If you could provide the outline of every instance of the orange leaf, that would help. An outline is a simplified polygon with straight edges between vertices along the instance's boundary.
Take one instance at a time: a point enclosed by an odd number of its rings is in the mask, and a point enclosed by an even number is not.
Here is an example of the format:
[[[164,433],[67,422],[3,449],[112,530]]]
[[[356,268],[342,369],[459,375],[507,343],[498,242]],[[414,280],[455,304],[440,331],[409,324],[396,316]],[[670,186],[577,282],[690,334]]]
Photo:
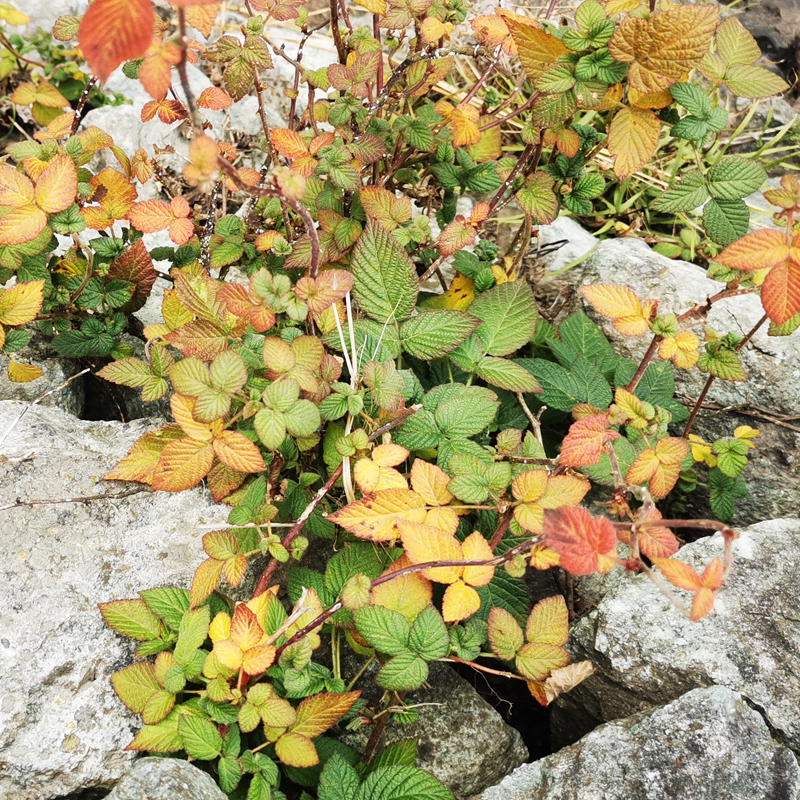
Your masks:
[[[314,695],[303,700],[297,708],[297,722],[292,726],[291,731],[311,738],[315,738],[325,732],[348,712],[360,695],[360,691],[343,693],[326,693]]]
[[[668,528],[661,526],[648,526],[639,527],[639,547],[641,552],[649,558],[666,558],[675,554],[679,548],[679,544],[675,536]],[[630,544],[631,538],[630,531],[620,530],[617,537],[625,544]],[[657,509],[653,509],[646,519],[651,520],[661,519],[661,512]]]
[[[242,434],[229,430],[221,432],[219,436],[214,439],[213,446],[214,452],[221,462],[235,470],[246,473],[254,473],[266,469],[262,456],[257,446]]]
[[[184,119],[189,115],[185,108],[179,101],[162,99],[150,101],[143,105],[140,116],[143,123],[152,120],[157,114],[160,121],[165,124],[171,124],[179,120]]]
[[[31,204],[12,209],[0,219],[0,245],[17,245],[24,244],[33,240],[47,227],[47,215],[38,206]]]
[[[608,417],[602,414],[590,414],[572,424],[568,433],[562,443],[562,448],[560,456],[560,463],[566,466],[574,467],[587,466],[598,463],[602,455],[605,443],[619,438],[620,433],[609,429],[610,423]]]
[[[168,228],[175,216],[169,204],[162,200],[149,200],[134,203],[128,213],[128,219],[136,229],[144,233],[154,233]]]
[[[90,183],[94,190],[92,196],[108,214],[112,219],[125,219],[137,196],[136,187],[131,184],[127,177],[118,171],[109,167],[91,178]]]
[[[161,429],[144,434],[133,446],[129,452],[108,474],[104,476],[104,480],[121,480],[141,482],[147,484],[151,483],[155,467],[165,447],[172,441],[184,438],[185,434],[178,425],[169,425]]]
[[[73,160],[67,156],[56,156],[49,162],[47,167],[40,175],[36,184],[36,201],[40,208],[47,213],[57,213],[66,209],[74,202],[78,183],[77,171]]]
[[[568,48],[556,37],[539,28],[532,20],[505,12],[501,9],[497,9],[501,14],[517,47],[520,61],[529,78],[535,83],[547,68],[555,62],[560,57],[569,53]]]
[[[763,229],[745,235],[724,249],[713,261],[730,268],[745,271],[765,269],[777,266],[791,258],[800,263],[800,234],[795,234],[792,244],[788,244],[785,232],[773,229]]]
[[[702,587],[702,580],[694,568],[684,562],[669,558],[652,558],[653,564],[658,567],[666,579],[671,583],[679,588],[689,591],[696,591]]]
[[[222,110],[229,107],[233,102],[230,96],[223,89],[216,87],[208,87],[203,91],[198,99],[198,104],[200,107],[207,108],[211,110]]]
[[[171,396],[170,402],[172,413],[175,420],[189,437],[200,442],[211,442],[213,435],[209,425],[197,421],[192,414],[196,403],[196,398],[192,397],[187,397],[176,393]]]
[[[219,12],[220,6],[217,0],[191,0],[191,2],[184,2],[181,0],[174,0],[173,5],[180,7],[186,7],[186,20],[188,25],[201,33],[204,37],[208,38],[212,31],[214,23]]]
[[[122,62],[135,59],[143,55],[150,45],[152,39],[155,16],[151,0],[95,0],[83,16],[78,33],[78,42],[88,64],[96,76],[104,82]]]
[[[463,561],[461,545],[454,536],[439,529],[416,522],[401,519],[397,522],[405,551],[412,564],[421,564],[438,561]],[[422,571],[424,576],[435,582],[449,584],[458,580],[464,568],[456,566],[430,568]]]
[[[621,181],[625,179],[647,164],[657,147],[661,130],[661,121],[652,111],[646,109],[622,107],[613,118],[608,133],[608,150],[615,157],[614,172]]]
[[[171,68],[179,63],[181,59],[181,49],[174,44],[160,42],[152,45],[140,67],[138,75],[140,82],[149,95],[156,100],[164,99],[171,85]]]
[[[393,541],[397,538],[400,522],[409,521],[420,523],[426,517],[425,501],[415,492],[399,489],[389,489],[365,497],[343,508],[328,516],[329,520],[333,521],[360,538],[375,541]]]
[[[174,492],[183,491],[196,485],[206,476],[211,469],[214,457],[213,449],[210,443],[193,439],[181,439],[167,445],[160,457],[153,474],[152,485],[155,490]]]
[[[442,600],[442,614],[445,622],[458,622],[474,615],[480,608],[480,597],[475,589],[467,585],[462,580],[458,580],[447,587]]]
[[[775,325],[782,325],[800,311],[800,251],[797,260],[789,260],[771,269],[764,280],[761,290],[761,300],[764,310]]]
[[[383,444],[375,447],[371,454],[371,459],[376,463],[382,466],[393,467],[402,463],[409,457],[410,453],[407,449],[399,445],[393,444]]]
[[[17,326],[25,324],[34,320],[41,309],[43,300],[44,279],[15,284],[0,295],[0,324],[11,326]]]
[[[280,154],[288,159],[293,160],[309,155],[309,150],[301,136],[295,131],[289,129],[279,128],[275,128],[270,131],[270,138],[273,145]]]
[[[564,506],[557,510],[545,510],[544,528],[548,547],[560,555],[560,565],[569,572],[576,575],[590,574],[596,571],[604,574],[614,566],[616,559],[615,547],[617,539],[615,529],[609,520],[603,517],[592,518],[590,512],[584,508]]]
[[[632,64],[628,74],[628,80],[631,86],[644,93],[654,93],[666,88],[678,81],[700,62],[709,49],[711,39],[719,19],[719,10],[718,6],[674,5],[667,10],[655,13],[649,18],[629,16],[620,24],[608,45],[610,53],[615,60]]]
[[[209,182],[215,175],[217,171],[217,162],[219,150],[215,141],[205,135],[199,135],[192,140],[189,149],[190,164],[186,165],[183,172],[184,176],[191,185],[199,185]]]

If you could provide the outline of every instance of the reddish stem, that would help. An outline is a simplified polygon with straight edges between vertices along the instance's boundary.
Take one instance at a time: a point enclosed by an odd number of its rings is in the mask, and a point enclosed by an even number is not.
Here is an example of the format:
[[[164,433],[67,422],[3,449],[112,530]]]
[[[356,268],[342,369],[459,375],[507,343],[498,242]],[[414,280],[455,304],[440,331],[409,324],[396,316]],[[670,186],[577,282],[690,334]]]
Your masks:
[[[632,379],[626,388],[628,392],[633,392],[640,381],[647,367],[652,360],[662,339],[660,336],[654,336]]]

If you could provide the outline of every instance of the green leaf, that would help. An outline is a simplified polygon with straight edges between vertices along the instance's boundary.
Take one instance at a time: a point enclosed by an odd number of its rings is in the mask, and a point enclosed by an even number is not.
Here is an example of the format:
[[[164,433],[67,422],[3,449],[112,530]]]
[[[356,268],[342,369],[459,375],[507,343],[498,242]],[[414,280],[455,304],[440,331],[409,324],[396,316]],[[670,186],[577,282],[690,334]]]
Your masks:
[[[390,656],[395,656],[407,650],[411,628],[405,617],[398,612],[381,606],[368,606],[354,611],[354,618],[358,631],[370,645],[380,652]]]
[[[550,224],[555,218],[558,211],[558,198],[553,188],[554,180],[553,176],[540,170],[529,176],[525,184],[516,194],[517,201],[522,209],[532,216],[533,220],[539,224]],[[559,97],[565,97],[562,93]]]
[[[724,130],[728,124],[728,112],[723,108],[713,108],[706,117],[705,121],[711,130],[717,132]]]
[[[319,800],[352,800],[356,795],[359,785],[358,775],[353,767],[344,760],[339,754],[335,754],[326,762],[319,779],[318,796]]]
[[[262,774],[256,773],[251,779],[250,785],[248,791],[246,800],[272,800],[274,796],[272,792],[272,786]]]
[[[247,369],[241,355],[231,350],[225,350],[215,358],[210,367],[211,380],[215,388],[221,391],[229,393],[236,392],[244,386],[248,377]]]
[[[765,170],[759,163],[752,159],[747,159],[736,156],[728,156],[723,158],[711,168],[707,176],[709,191],[714,198],[725,200],[734,200],[743,198],[759,190],[767,177]]]
[[[709,125],[703,120],[691,115],[683,118],[674,124],[671,130],[671,135],[675,137],[704,144],[710,131]]]
[[[338,598],[348,580],[358,574],[363,574],[372,579],[376,578],[383,572],[383,565],[372,544],[358,542],[347,545],[331,559],[328,562],[325,573],[325,585],[333,597]]]
[[[423,311],[405,321],[400,328],[400,339],[403,349],[413,356],[422,360],[430,360],[441,357],[456,348],[478,327],[479,321],[474,317],[461,311],[449,309],[435,309]]]
[[[705,206],[703,214],[703,224],[710,238],[716,243],[724,246],[728,246],[746,234],[749,227],[749,212],[744,201],[740,199],[734,200],[719,200],[711,198]]]
[[[448,631],[441,614],[431,605],[421,611],[412,625],[408,644],[411,649],[428,662],[446,657],[450,648]]]
[[[175,704],[175,694],[166,689],[160,689],[149,697],[142,712],[142,719],[147,724],[155,724],[164,720],[172,710]]]
[[[402,131],[405,139],[413,148],[424,152],[428,152],[432,149],[434,142],[433,135],[428,124],[423,119],[410,119],[405,121]]]
[[[707,94],[697,86],[691,84],[678,82],[674,84],[670,87],[670,91],[675,101],[684,107],[692,114],[701,118],[705,117],[711,110],[711,101]]]
[[[144,590],[139,593],[151,611],[162,619],[175,630],[179,628],[183,615],[189,610],[190,600],[190,591],[176,587],[161,587],[153,589]]]
[[[458,384],[460,390],[457,395],[439,404],[434,414],[435,421],[440,431],[446,436],[451,438],[460,437],[468,437],[478,434],[492,422],[499,407],[496,395],[488,389],[481,387],[465,387]]]
[[[751,64],[737,64],[729,67],[725,74],[725,83],[730,90],[738,96],[753,99],[771,96],[786,91],[789,87],[787,83],[777,75],[763,67],[756,66]]]
[[[379,671],[376,677],[376,683],[381,687],[395,691],[409,691],[420,687],[428,678],[428,666],[425,660],[413,653],[402,652],[389,660]]]
[[[700,207],[708,199],[709,195],[704,176],[698,170],[687,174],[683,179],[672,185],[669,189],[654,200],[651,204],[652,209],[668,213],[674,213],[691,210]]]
[[[400,427],[393,432],[393,441],[410,450],[424,450],[436,448],[442,439],[442,435],[436,423],[433,413],[424,409],[420,409],[413,415]]]
[[[275,450],[280,447],[286,435],[286,422],[283,414],[274,410],[265,408],[258,411],[254,418],[254,423],[255,429],[260,440],[268,449]]]
[[[607,359],[616,358],[613,348],[600,329],[584,312],[576,312],[565,319],[559,326],[559,334],[563,343],[568,346],[579,355],[598,363]]]
[[[354,296],[365,314],[378,322],[384,323],[391,319],[398,321],[406,320],[413,310],[418,292],[417,274],[413,264],[405,251],[387,231],[370,223],[359,239],[354,250],[351,266],[354,282]]]
[[[154,725],[147,725],[139,732],[131,743],[127,746],[127,750],[163,753],[175,752],[184,749],[183,741],[178,732],[179,720],[186,718],[175,709],[162,721]]]
[[[379,768],[398,765],[413,767],[416,762],[417,750],[417,739],[406,739],[395,742],[392,742],[377,754],[369,766],[369,771],[372,772]]]
[[[159,618],[153,614],[144,601],[139,599],[118,600],[97,604],[103,618],[107,625],[119,633],[135,640],[144,641],[159,638],[161,624]]]
[[[701,372],[709,373],[720,379],[731,381],[744,381],[748,379],[737,353],[729,350],[719,350],[715,353],[701,352],[697,365]]]
[[[747,487],[741,476],[735,478],[725,475],[719,469],[715,468],[709,471],[709,483],[711,487],[710,498],[710,504],[713,512],[717,518],[724,522],[728,522],[733,518],[735,510],[735,499],[747,495]]]
[[[529,393],[540,392],[541,388],[531,373],[519,365],[508,359],[486,356],[476,366],[473,371],[489,384],[514,392],[525,392]]]
[[[507,356],[529,342],[535,331],[537,316],[537,310],[532,290],[526,281],[518,280],[496,286],[478,297],[470,307],[470,313],[482,321],[477,331],[487,355]]]
[[[300,437],[309,436],[313,434],[321,424],[321,419],[319,411],[316,405],[309,400],[302,399],[298,401],[289,409],[283,414],[283,421],[288,432],[293,436]]]
[[[217,766],[218,770],[220,787],[225,793],[230,793],[236,788],[242,776],[242,770],[238,759],[234,757],[228,756],[220,759]]]
[[[147,701],[154,693],[159,691],[161,687],[156,679],[153,665],[147,662],[136,662],[114,673],[111,677],[113,687],[118,696],[128,709],[135,713],[141,713]]]
[[[207,605],[202,607],[186,612],[180,622],[179,633],[174,653],[175,659],[179,664],[185,664],[191,656],[204,642],[207,637],[210,623],[210,610]]]
[[[745,468],[748,461],[749,448],[747,442],[741,441],[737,439],[730,439],[726,440],[719,440],[715,442],[712,448],[717,457],[717,466],[719,470],[729,477],[734,478],[738,477]]]
[[[573,185],[572,195],[580,198],[589,200],[599,197],[602,193],[605,187],[605,181],[600,175],[594,174],[588,174],[583,177]]]
[[[578,403],[588,403],[600,409],[608,408],[612,400],[611,389],[601,373],[586,359],[578,357],[568,370],[552,362],[541,359],[518,359],[517,362],[536,377],[543,389],[542,400],[546,405],[564,411],[571,411]]]
[[[360,787],[354,800],[454,800],[453,793],[432,776],[418,768],[407,766],[387,766],[376,769],[369,774]]]
[[[216,727],[210,720],[196,716],[182,715],[177,727],[183,744],[183,748],[189,756],[201,760],[211,760],[218,757],[222,753],[223,740]]]
[[[313,589],[324,604],[328,605],[332,604],[335,598],[328,591],[325,584],[324,577],[318,572],[302,567],[295,565],[290,568],[287,583],[287,593],[292,603],[296,603],[301,596],[304,589]]]

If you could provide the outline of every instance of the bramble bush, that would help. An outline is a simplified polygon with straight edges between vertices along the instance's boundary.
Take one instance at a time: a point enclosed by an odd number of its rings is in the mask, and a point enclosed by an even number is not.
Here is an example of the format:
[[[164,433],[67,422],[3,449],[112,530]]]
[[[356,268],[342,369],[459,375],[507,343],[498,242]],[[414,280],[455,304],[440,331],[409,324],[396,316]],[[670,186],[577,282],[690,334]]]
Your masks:
[[[714,5],[584,0],[568,24],[531,19],[501,10],[468,23],[462,0],[331,0],[329,23],[338,58],[325,69],[310,70],[272,41],[275,21],[297,25],[304,44],[315,30],[301,1],[248,0],[246,24],[216,37],[217,4],[182,0],[157,15],[150,0],[94,0],[83,17],[60,17],[52,31],[62,50],[40,35],[36,62],[29,41],[1,35],[0,71],[18,81],[10,102],[35,125],[32,136],[9,145],[0,170],[0,339],[5,354],[23,353],[34,322],[64,357],[106,359],[98,375],[155,400],[169,396],[174,422],[143,436],[107,477],[179,493],[205,481],[215,500],[230,506],[228,526],[207,533],[191,588],[157,588],[99,605],[107,624],[137,642],[136,661],[113,675],[114,689],[145,724],[128,749],[192,757],[233,798],[279,798],[282,778],[328,799],[453,796],[414,764],[414,742],[379,747],[386,720],[416,718],[402,698],[427,680],[430,661],[449,660],[486,670],[481,657],[499,659],[544,706],[592,672],[589,663],[568,664],[568,606],[558,595],[528,607],[524,570],[559,568],[577,576],[619,567],[650,576],[693,621],[707,615],[731,565],[733,506],[757,431],[745,426],[710,444],[690,432],[713,380],[746,381],[739,354],[759,327],[787,336],[800,325],[800,181],[790,174],[763,196],[775,206],[775,227],[750,233],[745,197],[760,189],[767,174],[755,157],[726,154],[727,104],[732,97],[764,98],[788,87],[759,62],[760,50],[740,23]],[[540,226],[564,211],[580,218],[601,214],[666,155],[680,164],[668,189],[647,205],[649,234],[670,242],[674,227],[685,225],[676,254],[697,249],[692,212],[702,206],[703,252],[720,290],[688,309],[667,308],[623,285],[585,285],[582,298],[624,337],[651,337],[640,363],[621,357],[588,315],[577,311],[557,323],[540,315],[523,261]],[[123,152],[109,132],[79,125],[86,100],[119,65],[151,95],[140,117],[187,125],[192,138],[179,194],[138,202],[139,187],[163,177],[160,152]],[[203,109],[223,110],[254,92],[260,105],[262,164],[239,166],[236,146],[212,136]],[[703,327],[712,304],[746,293],[760,295],[765,316],[745,337]],[[160,322],[145,327],[145,361],[118,339],[157,280],[153,260],[171,262]],[[707,467],[711,508],[721,521],[663,519],[657,502],[701,483],[693,464]],[[700,574],[677,558],[676,528],[721,530],[725,549]],[[275,59],[285,59],[296,71],[285,128],[269,128],[262,94]],[[342,642],[379,665],[376,680],[386,693],[375,708],[340,673]],[[511,201],[520,209],[520,230],[505,253],[481,233]],[[673,368],[707,373],[706,387],[690,411],[676,401]],[[335,725],[372,731],[363,756],[326,734]],[[194,99],[186,75],[188,62],[209,66],[218,83]],[[297,565],[306,550],[337,540],[323,574]],[[592,485],[606,493],[608,515],[594,516],[582,504]],[[35,380],[41,370],[11,358],[11,380]],[[222,185],[236,214],[217,215],[212,198]],[[247,603],[228,597],[251,573],[256,587]],[[175,247],[148,248],[146,235],[166,231]],[[118,165],[94,172],[95,154],[110,149]],[[334,648],[332,668],[314,659],[324,641]],[[467,217],[457,213],[457,200],[466,194],[478,200]],[[443,282],[441,295],[421,290],[435,275]],[[5,9],[10,26],[26,20]],[[207,41],[188,38],[189,25]]]

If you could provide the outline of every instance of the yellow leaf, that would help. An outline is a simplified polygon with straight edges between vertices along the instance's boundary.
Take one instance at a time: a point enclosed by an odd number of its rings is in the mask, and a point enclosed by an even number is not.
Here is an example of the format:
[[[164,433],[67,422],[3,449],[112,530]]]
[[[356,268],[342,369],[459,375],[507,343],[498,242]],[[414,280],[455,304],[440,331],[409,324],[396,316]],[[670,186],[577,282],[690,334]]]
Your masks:
[[[34,187],[28,177],[8,164],[0,164],[0,206],[7,206],[16,207],[30,204],[34,202]]]
[[[445,622],[458,622],[474,615],[480,609],[480,597],[475,589],[459,580],[447,587],[442,602],[442,612]]]
[[[261,471],[266,468],[258,447],[244,435],[230,430],[224,430],[216,437],[213,444],[215,454],[223,464],[237,471],[247,473],[253,473]]]
[[[517,500],[521,500],[526,503],[530,503],[534,502],[540,498],[544,492],[547,484],[548,474],[545,469],[533,469],[522,473],[513,480],[512,487],[512,491],[513,495]]]
[[[525,631],[528,642],[538,642],[561,646],[566,644],[569,635],[568,624],[568,614],[565,600],[560,594],[542,600],[535,605],[527,620]]]
[[[579,291],[590,304],[601,314],[611,319],[615,328],[625,335],[632,336],[641,335],[649,330],[648,321],[655,312],[655,308],[650,302],[643,304],[636,294],[628,288],[611,284],[594,284],[589,286],[581,287]]]
[[[35,365],[20,364],[12,359],[8,366],[8,376],[11,381],[17,383],[25,383],[33,381],[43,376],[44,372],[39,366]]]
[[[162,303],[162,315],[169,330],[175,330],[194,319],[194,314],[186,308],[181,301],[175,289],[166,289]]]
[[[213,437],[209,424],[199,422],[193,417],[193,412],[196,402],[196,398],[192,397],[187,397],[176,393],[172,395],[170,402],[172,413],[175,420],[190,438],[202,442],[210,442]]]
[[[57,213],[64,210],[74,203],[77,190],[78,179],[76,167],[72,159],[67,156],[55,156],[37,179],[36,188],[36,201],[40,208],[47,213]]]
[[[314,743],[307,737],[296,733],[286,733],[279,738],[275,746],[276,755],[285,765],[302,768],[316,766],[320,761]]]
[[[524,503],[514,508],[514,518],[519,525],[524,529],[532,533],[537,534],[543,533],[544,509],[534,501],[530,503]]]
[[[600,103],[595,110],[599,112],[611,110],[620,102],[623,96],[623,89],[622,84],[615,84],[608,87],[605,95]]]
[[[624,180],[647,163],[657,147],[662,124],[653,112],[645,109],[623,107],[616,114],[612,120],[608,135],[608,146],[610,154],[615,157],[614,170],[619,180]]]
[[[760,58],[762,53],[755,39],[736,17],[732,16],[722,22],[716,32],[715,37],[718,54],[727,66],[752,64]]]
[[[377,490],[381,475],[381,467],[369,458],[359,458],[353,466],[353,477],[362,493],[366,495],[374,492]]]
[[[532,680],[542,680],[554,670],[566,666],[569,661],[569,655],[564,648],[550,644],[538,642],[533,642],[523,646],[516,656],[515,665],[522,675]]]
[[[426,308],[443,308],[464,311],[471,305],[475,298],[474,287],[475,285],[473,280],[457,273],[453,279],[447,292],[443,293],[437,297],[423,301],[422,305]]]
[[[673,98],[669,89],[664,89],[660,91],[652,93],[643,93],[632,87],[629,87],[628,94],[628,99],[633,106],[646,109],[659,109],[664,108],[673,102]]]
[[[47,214],[35,205],[31,204],[11,209],[0,221],[0,245],[17,245],[26,243],[36,238],[45,228],[47,224]]]
[[[144,434],[133,446],[129,452],[108,474],[104,476],[104,480],[118,480],[135,481],[150,484],[152,480],[153,472],[163,450],[170,442],[184,438],[185,434],[178,425],[169,425],[161,429]]]
[[[481,138],[479,127],[480,112],[476,107],[468,103],[464,104],[462,103],[453,110],[450,122],[453,134],[453,145],[457,147],[473,145],[477,144]]]
[[[353,0],[356,4],[364,8],[371,13],[382,15],[386,13],[387,7],[385,0]]]
[[[326,693],[314,695],[303,700],[297,708],[297,721],[292,727],[292,732],[301,734],[310,738],[315,738],[323,733],[348,712],[360,695],[359,691],[343,693]]]
[[[756,446],[751,442],[749,440],[759,436],[761,432],[747,425],[740,425],[734,431],[734,437],[747,443],[752,449]]]
[[[10,25],[15,26],[27,24],[31,18],[20,12],[12,5],[8,3],[0,3],[0,19],[4,20]]]
[[[425,501],[416,492],[399,489],[389,489],[363,498],[347,506],[328,516],[329,520],[333,521],[360,538],[376,541],[392,541],[397,537],[399,524],[404,521],[420,523],[425,519]]]
[[[544,509],[554,509],[564,505],[571,506],[577,506],[583,499],[591,487],[589,481],[574,475],[560,475],[548,478],[546,489],[543,494],[537,501],[537,505]]]
[[[431,603],[432,593],[431,582],[419,573],[410,573],[379,585],[372,590],[371,599],[373,605],[380,605],[399,612],[411,622],[416,618],[419,613]],[[390,574],[412,564],[408,556],[404,554],[382,574]]]
[[[44,279],[15,284],[0,295],[0,324],[11,326],[17,326],[25,324],[34,320],[41,309],[43,301]]]
[[[421,564],[438,561],[463,561],[461,545],[454,536],[436,528],[415,522],[400,519],[397,523],[405,552],[412,564]],[[446,584],[453,583],[460,578],[463,568],[456,566],[430,568],[422,571],[423,575],[433,581]]]
[[[453,508],[445,506],[437,506],[427,510],[426,515],[424,520],[424,524],[437,528],[451,534],[455,534],[458,528],[458,515]]]
[[[452,499],[452,494],[446,489],[451,477],[435,464],[420,458],[416,458],[412,466],[410,476],[412,488],[430,505],[447,505]]]
[[[408,458],[410,452],[405,448],[395,444],[383,444],[375,447],[371,453],[371,457],[374,462],[382,466],[390,467],[394,467],[400,464]]]
[[[719,7],[710,5],[690,5],[686,4],[656,13],[649,18],[627,17],[618,28],[608,45],[612,57],[618,61],[631,64],[628,75],[629,85],[644,93],[655,93],[667,88],[679,80],[699,63],[708,50],[719,18]]]
[[[533,547],[530,553],[530,558],[529,562],[531,567],[540,570],[548,569],[559,564],[560,560],[559,554],[549,548],[544,544],[540,544]]]
[[[480,532],[476,531],[466,538],[462,545],[462,553],[465,560],[490,560],[494,555],[487,541]],[[463,568],[463,581],[471,586],[485,586],[492,580],[495,570],[495,566],[472,566]]]

